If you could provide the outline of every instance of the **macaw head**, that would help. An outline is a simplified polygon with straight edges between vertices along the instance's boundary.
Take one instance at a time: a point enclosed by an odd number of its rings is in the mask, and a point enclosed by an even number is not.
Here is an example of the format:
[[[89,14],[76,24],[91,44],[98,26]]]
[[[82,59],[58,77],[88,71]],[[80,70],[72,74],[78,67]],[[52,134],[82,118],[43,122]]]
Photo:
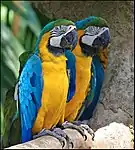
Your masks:
[[[81,48],[82,53],[86,56],[91,56],[91,57],[95,55],[101,50],[105,49],[108,45],[110,42],[110,34],[108,26],[106,21],[103,18],[91,16],[83,20],[79,21],[76,22],[76,26],[78,31],[78,35],[79,39],[78,38],[79,44]]]
[[[51,22],[45,26],[41,32],[36,45],[37,45],[38,50],[39,49],[44,46],[44,48],[47,47],[49,52],[56,56],[59,56],[63,54],[66,50],[70,50],[72,51],[75,47],[77,43],[77,32],[75,24],[71,21],[64,19],[60,19]]]

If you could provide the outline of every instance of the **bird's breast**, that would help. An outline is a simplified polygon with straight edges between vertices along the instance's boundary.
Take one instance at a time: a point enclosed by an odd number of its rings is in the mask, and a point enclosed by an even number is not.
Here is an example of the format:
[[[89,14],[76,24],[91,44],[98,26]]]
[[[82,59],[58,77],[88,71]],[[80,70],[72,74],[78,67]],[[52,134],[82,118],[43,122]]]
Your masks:
[[[92,58],[77,57],[76,55],[76,90],[75,94],[72,99],[71,99],[69,103],[67,103],[66,108],[65,114],[65,118],[70,114],[71,114],[75,111],[81,107],[82,103],[84,100],[86,96],[86,92],[89,84],[90,78],[91,80],[91,66]]]
[[[66,101],[67,94],[68,90],[68,84],[69,86],[68,79],[66,71],[66,62],[60,63],[55,63],[49,62],[51,63],[45,62],[43,64],[42,62],[43,78],[44,82],[43,93],[42,100],[45,101],[46,105],[45,103],[46,106],[56,107],[56,104],[58,108],[58,106],[62,101]],[[52,104],[53,102],[53,106]],[[46,107],[48,108],[50,107]]]
[[[87,88],[88,87],[91,76],[91,66],[92,58],[87,59],[81,58],[76,58],[76,88],[77,86],[76,92],[76,96],[77,96],[79,100],[80,98],[82,102],[83,101],[85,97],[85,93]]]

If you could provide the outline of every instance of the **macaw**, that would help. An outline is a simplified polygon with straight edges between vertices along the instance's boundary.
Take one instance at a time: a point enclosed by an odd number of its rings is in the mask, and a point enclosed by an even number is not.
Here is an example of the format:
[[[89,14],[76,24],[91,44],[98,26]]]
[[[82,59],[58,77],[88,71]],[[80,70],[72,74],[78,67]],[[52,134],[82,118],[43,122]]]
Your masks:
[[[109,42],[110,44],[110,35],[108,26],[107,21],[100,17],[91,16],[83,20],[75,22],[77,28],[78,36],[78,41],[77,45],[73,51],[74,56],[75,54],[76,60],[76,90],[74,96],[69,101],[66,105],[65,116],[65,120],[68,123],[64,123],[63,128],[68,128],[66,127],[74,128],[78,129],[78,128],[74,126],[74,125],[78,125],[82,123],[81,122],[76,120],[78,120],[78,119],[82,121],[86,119],[86,118],[90,118],[93,111],[94,110],[98,100],[103,81],[104,75],[104,70],[106,67],[108,59],[106,55],[106,49],[108,45]],[[74,124],[72,127],[71,122]]]
[[[58,124],[62,124],[64,121],[64,117],[66,101],[71,98],[74,94],[75,90],[75,65],[74,67],[75,61],[75,56],[69,51],[74,49],[77,43],[77,33],[75,25],[73,22],[65,19],[60,19],[51,22],[44,27],[41,32],[37,40],[34,53],[27,54],[28,60],[23,62],[20,71],[20,75],[15,89],[14,98],[18,103],[17,107],[17,111],[19,114],[18,118],[20,119],[21,137],[21,143],[26,142],[33,139],[33,135],[37,135],[39,133],[43,130],[48,130],[54,127]],[[69,62],[73,60],[73,64]],[[66,74],[70,71],[70,75]]]
[[[90,19],[91,19],[91,24],[89,25],[90,31],[91,34],[95,35],[101,32],[101,33],[98,38],[99,38],[99,41],[97,41],[97,52],[93,55],[92,59],[92,63],[91,70],[92,74],[91,79],[89,83],[89,87],[83,104],[80,109],[78,114],[77,115],[76,120],[85,121],[83,120],[88,120],[92,117],[98,102],[99,102],[99,98],[100,94],[104,79],[104,74],[106,70],[108,62],[108,57],[107,50],[108,46],[110,43],[110,33],[107,21],[102,18],[98,17],[90,16],[90,17],[80,21],[77,21],[76,24],[77,29],[80,29],[80,26],[86,21]],[[94,49],[94,43],[95,41],[93,39],[93,44],[92,42],[90,46],[91,46],[90,51],[93,47]],[[87,22],[86,24],[88,25]],[[103,28],[103,32],[102,30]]]

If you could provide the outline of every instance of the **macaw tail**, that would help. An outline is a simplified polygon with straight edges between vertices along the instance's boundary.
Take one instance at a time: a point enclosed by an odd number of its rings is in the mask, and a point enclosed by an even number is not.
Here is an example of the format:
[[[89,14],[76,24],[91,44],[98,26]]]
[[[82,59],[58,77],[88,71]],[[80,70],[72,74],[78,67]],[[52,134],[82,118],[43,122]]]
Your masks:
[[[99,102],[99,98],[103,82],[104,78],[104,72],[103,65],[102,65],[98,56],[94,56],[93,59],[93,63],[95,67],[96,71],[96,88],[93,100],[91,102],[87,108],[85,108],[84,112],[82,114],[79,119],[80,121],[81,119],[81,121],[90,119],[93,115],[93,113],[96,107],[98,102]]]

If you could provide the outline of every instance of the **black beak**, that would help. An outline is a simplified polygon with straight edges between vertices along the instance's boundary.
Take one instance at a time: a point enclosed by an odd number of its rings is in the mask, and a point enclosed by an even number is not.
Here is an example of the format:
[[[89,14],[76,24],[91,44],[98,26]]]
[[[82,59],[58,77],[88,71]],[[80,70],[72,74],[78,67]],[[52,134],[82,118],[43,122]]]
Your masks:
[[[82,38],[84,35],[80,37],[79,42],[81,49],[82,53],[86,56],[89,57],[87,56],[91,56],[91,57],[97,54],[98,50],[98,48],[92,46],[82,43]]]
[[[107,30],[104,32],[94,40],[91,46],[83,43],[81,41],[83,40],[81,40],[83,36],[81,37],[79,43],[80,41],[80,45],[82,49],[82,52],[87,56],[92,56],[96,55],[99,51],[101,49],[103,49],[107,47],[110,42],[110,34],[108,30]]]
[[[93,47],[98,48],[102,47],[103,49],[107,47],[110,42],[110,35],[108,30],[107,30],[100,35],[100,36],[95,39],[92,45]]]
[[[81,49],[85,56],[91,56],[91,57],[97,54],[98,52],[98,48],[92,47],[83,43],[80,43]]]
[[[75,29],[73,30],[64,36],[63,36],[61,40],[60,45],[62,48],[67,49],[73,50],[75,47],[77,43],[77,39],[78,41],[77,36],[77,32]]]

